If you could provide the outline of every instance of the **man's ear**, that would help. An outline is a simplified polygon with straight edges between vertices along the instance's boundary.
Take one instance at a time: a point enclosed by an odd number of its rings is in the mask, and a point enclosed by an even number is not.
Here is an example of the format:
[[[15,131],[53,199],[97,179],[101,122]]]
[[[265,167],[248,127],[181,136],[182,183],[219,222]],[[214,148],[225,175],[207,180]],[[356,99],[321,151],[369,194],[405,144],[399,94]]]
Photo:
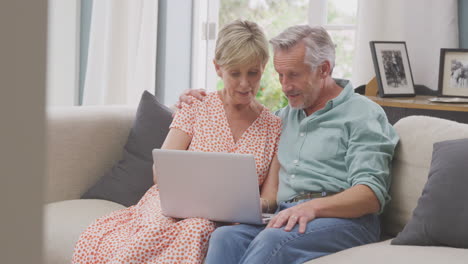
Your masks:
[[[221,66],[217,64],[215,60],[213,60],[213,64],[214,64],[217,75],[221,78],[222,78],[222,72],[220,67]]]
[[[327,60],[326,59],[320,66],[319,65],[320,69],[321,78],[325,78],[331,74],[331,65],[329,61]]]

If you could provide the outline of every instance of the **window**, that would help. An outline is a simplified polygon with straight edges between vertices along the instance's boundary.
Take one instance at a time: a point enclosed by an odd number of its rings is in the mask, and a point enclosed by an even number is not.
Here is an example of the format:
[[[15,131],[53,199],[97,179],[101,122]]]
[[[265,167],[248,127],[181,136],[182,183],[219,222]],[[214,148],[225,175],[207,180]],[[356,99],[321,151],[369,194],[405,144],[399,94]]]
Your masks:
[[[357,6],[357,0],[200,0],[195,2],[194,23],[194,50],[192,58],[192,87],[202,87],[213,90],[222,88],[222,83],[216,77],[213,64],[215,42],[217,30],[229,22],[238,18],[251,20],[256,22],[263,27],[268,38],[272,38],[289,26],[300,24],[322,25],[329,32],[337,46],[336,53],[336,65],[333,76],[344,78],[350,78],[351,74],[354,45],[355,26]],[[274,69],[271,56],[264,73],[259,92],[257,96],[258,100],[273,111],[287,105],[287,100],[283,95],[277,74]]]
[[[335,77],[350,79],[351,77],[355,42],[356,22],[357,9],[358,5],[358,0],[310,0],[309,25],[321,25],[329,32],[336,46],[336,64],[333,75]]]

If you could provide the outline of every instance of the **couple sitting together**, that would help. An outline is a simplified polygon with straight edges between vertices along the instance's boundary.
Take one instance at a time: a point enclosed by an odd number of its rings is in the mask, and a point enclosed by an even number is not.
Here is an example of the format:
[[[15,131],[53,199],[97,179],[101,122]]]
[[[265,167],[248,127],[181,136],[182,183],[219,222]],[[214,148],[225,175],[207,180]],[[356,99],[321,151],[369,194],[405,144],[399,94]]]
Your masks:
[[[345,249],[378,241],[380,234],[379,214],[390,199],[388,192],[390,181],[389,169],[398,137],[382,109],[371,101],[355,93],[350,81],[332,78],[335,56],[335,46],[329,35],[323,28],[304,25],[290,27],[270,41],[274,51],[274,65],[289,105],[273,114],[255,99],[269,55],[267,38],[257,24],[247,21],[236,20],[222,28],[217,39],[214,63],[217,73],[224,83],[224,90],[207,93],[194,89],[181,96],[182,105],[174,119],[162,148],[194,151],[254,154],[263,210],[276,213],[267,226],[240,224],[217,227],[216,223],[200,218],[174,219],[163,215],[160,208],[158,187],[155,176],[155,183],[135,206],[117,211],[99,219],[83,232],[75,248],[73,263],[203,263],[292,263],[300,263]]]

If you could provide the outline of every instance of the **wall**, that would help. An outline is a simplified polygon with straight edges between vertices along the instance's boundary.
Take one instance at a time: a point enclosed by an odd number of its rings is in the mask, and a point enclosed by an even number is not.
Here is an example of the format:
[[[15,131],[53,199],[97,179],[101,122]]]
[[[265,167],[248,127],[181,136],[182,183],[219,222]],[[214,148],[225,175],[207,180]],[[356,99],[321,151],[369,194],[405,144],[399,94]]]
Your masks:
[[[0,65],[0,121],[1,125],[0,148],[0,200],[2,204],[0,223],[0,263],[11,264],[42,263],[42,213],[45,166],[45,104],[46,68],[47,4],[47,0],[1,0],[0,5],[0,30],[1,34]]]
[[[80,1],[78,0],[49,0],[49,4],[48,11],[49,11],[48,22],[49,31],[48,38],[48,63],[47,86],[47,101],[48,105],[76,105],[78,101],[79,63]]]
[[[460,48],[468,48],[468,1],[466,0],[459,0],[459,10],[459,32]]]

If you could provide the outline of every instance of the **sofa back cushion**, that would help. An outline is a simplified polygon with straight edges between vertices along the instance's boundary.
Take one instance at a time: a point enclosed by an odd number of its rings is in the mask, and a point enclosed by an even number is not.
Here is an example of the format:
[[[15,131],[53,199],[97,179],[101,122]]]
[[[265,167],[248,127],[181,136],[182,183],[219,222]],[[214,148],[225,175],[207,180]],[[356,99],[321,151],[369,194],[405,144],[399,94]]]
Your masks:
[[[136,107],[120,106],[75,106],[73,107],[54,107],[48,108],[47,117],[47,158],[46,203],[72,199],[77,199],[107,171],[122,155],[122,149],[126,141],[135,116]]]
[[[89,189],[80,197],[84,199],[102,199],[112,201],[127,206],[135,205],[152,185],[154,185],[152,167],[153,163],[152,150],[156,148],[160,148],[164,141],[169,130],[169,126],[172,121],[172,113],[170,109],[157,101],[154,95],[145,90],[141,98],[133,125],[123,150],[122,159],[120,160]]]
[[[434,143],[447,140],[459,139],[468,137],[468,124],[463,124],[448,120],[424,116],[409,116],[398,121],[394,126],[400,137],[400,141],[397,147],[393,161],[392,174],[392,184],[390,190],[392,199],[386,208],[383,217],[383,232],[388,235],[395,236],[402,230],[411,217],[413,211],[416,207],[418,200],[422,193],[423,188],[428,178],[428,174],[430,167]]]
[[[468,209],[466,205],[468,198],[467,185],[468,187],[468,138],[463,139],[453,140],[439,142],[434,144],[431,167],[426,185],[410,220],[396,238],[392,240],[392,244],[397,245],[445,246],[464,248],[468,248],[468,229],[465,227],[468,222]]]

